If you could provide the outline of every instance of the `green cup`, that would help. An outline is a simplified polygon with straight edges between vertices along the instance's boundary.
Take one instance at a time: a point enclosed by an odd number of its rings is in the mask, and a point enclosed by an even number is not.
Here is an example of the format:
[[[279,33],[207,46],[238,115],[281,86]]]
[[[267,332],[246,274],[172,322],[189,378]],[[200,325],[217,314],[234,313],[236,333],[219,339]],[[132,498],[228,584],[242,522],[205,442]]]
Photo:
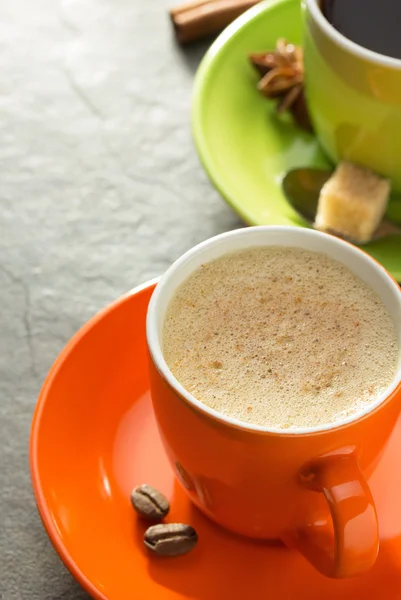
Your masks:
[[[305,58],[306,92],[311,118],[321,145],[328,156],[336,164],[341,158],[365,166],[390,179],[394,188],[401,192],[401,60],[385,56],[364,48],[348,39],[340,33],[326,20],[319,6],[319,0],[304,0],[305,39],[304,44]]]

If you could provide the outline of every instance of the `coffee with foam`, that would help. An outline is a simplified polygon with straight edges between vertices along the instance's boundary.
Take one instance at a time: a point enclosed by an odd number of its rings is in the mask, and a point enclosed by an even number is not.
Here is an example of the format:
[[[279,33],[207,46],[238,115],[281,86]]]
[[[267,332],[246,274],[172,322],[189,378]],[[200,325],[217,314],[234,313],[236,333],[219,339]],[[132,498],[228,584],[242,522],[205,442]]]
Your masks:
[[[398,366],[399,352],[395,327],[385,305],[372,289],[343,265],[326,255],[296,248],[267,246],[241,250],[202,265],[179,287],[168,307],[163,327],[163,352],[169,368],[180,383],[199,401],[221,413],[244,422],[271,428],[292,429],[330,424],[358,413],[374,401],[393,381]]]

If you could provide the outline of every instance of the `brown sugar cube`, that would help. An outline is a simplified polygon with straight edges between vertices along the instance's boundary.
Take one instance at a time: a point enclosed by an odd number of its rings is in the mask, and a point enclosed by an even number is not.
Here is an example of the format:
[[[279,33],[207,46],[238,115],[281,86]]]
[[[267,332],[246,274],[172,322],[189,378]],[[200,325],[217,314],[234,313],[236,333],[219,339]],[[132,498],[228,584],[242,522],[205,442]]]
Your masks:
[[[337,167],[334,173],[321,189],[315,223],[315,228],[324,231],[330,231],[358,242],[366,242],[370,240],[381,221],[385,211],[390,190],[390,185],[389,181],[378,176],[369,170],[347,162],[342,162]]]

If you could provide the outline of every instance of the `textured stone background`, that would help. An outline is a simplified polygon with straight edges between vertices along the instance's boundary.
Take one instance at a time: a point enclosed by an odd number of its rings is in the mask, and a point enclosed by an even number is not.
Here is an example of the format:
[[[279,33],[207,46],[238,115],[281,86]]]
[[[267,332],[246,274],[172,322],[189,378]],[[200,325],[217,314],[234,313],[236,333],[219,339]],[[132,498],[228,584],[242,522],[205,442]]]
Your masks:
[[[28,466],[28,443],[30,423],[37,395],[48,369],[68,339],[96,311],[137,284],[161,273],[171,262],[192,245],[219,232],[237,227],[240,222],[209,184],[195,152],[190,134],[190,101],[193,76],[206,45],[202,43],[182,52],[174,43],[166,14],[167,0],[1,0],[0,5],[0,521],[0,596],[2,600],[82,600],[88,598],[61,564],[42,527],[33,501]]]

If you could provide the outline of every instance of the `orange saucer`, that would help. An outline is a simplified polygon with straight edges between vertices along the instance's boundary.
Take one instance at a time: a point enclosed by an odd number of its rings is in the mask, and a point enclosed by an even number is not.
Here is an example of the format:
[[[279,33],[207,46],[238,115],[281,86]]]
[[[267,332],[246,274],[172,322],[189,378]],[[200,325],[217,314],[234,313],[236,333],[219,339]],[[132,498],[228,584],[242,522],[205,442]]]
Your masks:
[[[401,452],[401,421],[397,426],[386,452],[369,482],[380,514],[385,516],[380,523],[381,546],[377,563],[366,576],[345,580],[330,580],[320,575],[299,555],[278,544],[255,542],[230,534],[212,523],[193,507],[173,475],[163,449],[155,422],[148,388],[145,319],[148,302],[155,282],[138,288],[97,315],[75,335],[56,361],[43,386],[33,420],[31,436],[31,466],[33,485],[40,514],[49,536],[61,558],[74,576],[94,598],[104,600],[174,600],[188,598],[195,600],[239,600],[258,597],[282,600],[328,600],[349,599],[401,600],[401,470],[398,463]],[[142,538],[145,527],[137,518],[130,504],[130,491],[136,484],[149,483],[163,491],[171,502],[172,509],[167,520],[187,522],[195,527],[199,535],[199,543],[193,552],[183,557],[167,559],[150,557],[144,549]]]

